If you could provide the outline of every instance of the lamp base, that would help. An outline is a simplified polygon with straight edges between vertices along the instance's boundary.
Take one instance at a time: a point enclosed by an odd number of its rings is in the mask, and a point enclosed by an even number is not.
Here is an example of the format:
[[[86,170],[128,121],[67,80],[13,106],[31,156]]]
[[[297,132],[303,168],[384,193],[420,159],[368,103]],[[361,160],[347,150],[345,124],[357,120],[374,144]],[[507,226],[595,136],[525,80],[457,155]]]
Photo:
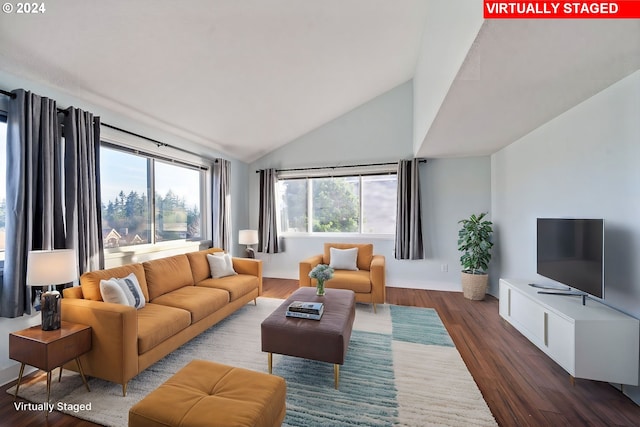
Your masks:
[[[42,330],[47,331],[60,329],[61,325],[61,297],[59,292],[54,290],[55,291],[48,291],[41,294],[41,310]]]
[[[255,259],[255,253],[254,249],[248,246],[247,245],[246,252],[246,257],[251,259]]]

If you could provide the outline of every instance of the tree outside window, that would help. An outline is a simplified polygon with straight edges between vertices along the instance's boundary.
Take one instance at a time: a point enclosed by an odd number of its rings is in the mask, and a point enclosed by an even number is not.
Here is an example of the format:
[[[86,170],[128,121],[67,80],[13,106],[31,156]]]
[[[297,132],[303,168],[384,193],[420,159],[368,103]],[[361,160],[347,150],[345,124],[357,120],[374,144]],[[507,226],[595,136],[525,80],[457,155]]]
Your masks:
[[[105,249],[174,240],[197,239],[201,237],[200,178],[201,171],[162,162],[154,159],[101,146],[101,178],[103,244]],[[153,200],[148,196],[155,188]]]

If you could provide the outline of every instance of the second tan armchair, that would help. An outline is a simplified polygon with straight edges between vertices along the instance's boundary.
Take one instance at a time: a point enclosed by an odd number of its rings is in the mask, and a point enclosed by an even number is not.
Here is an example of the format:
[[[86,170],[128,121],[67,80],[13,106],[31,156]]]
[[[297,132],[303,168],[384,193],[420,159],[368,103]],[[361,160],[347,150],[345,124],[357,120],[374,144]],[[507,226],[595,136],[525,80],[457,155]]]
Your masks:
[[[345,270],[335,269],[333,278],[325,283],[326,288],[349,289],[354,291],[357,302],[373,304],[374,313],[376,310],[376,304],[385,302],[386,298],[385,267],[385,256],[373,254],[373,244],[324,243],[324,254],[315,255],[300,262],[299,267],[299,286],[316,286],[316,280],[309,277],[309,273],[318,264],[331,264],[331,248],[342,249],[358,248],[357,261],[357,270]]]

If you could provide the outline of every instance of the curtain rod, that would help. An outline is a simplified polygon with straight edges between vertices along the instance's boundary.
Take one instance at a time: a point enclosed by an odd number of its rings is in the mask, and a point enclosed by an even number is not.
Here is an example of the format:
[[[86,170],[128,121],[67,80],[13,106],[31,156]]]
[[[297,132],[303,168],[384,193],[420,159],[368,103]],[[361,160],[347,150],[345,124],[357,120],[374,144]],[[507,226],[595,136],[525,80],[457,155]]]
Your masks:
[[[277,168],[276,172],[305,171],[318,170],[332,169],[353,168],[361,167],[380,166],[386,166],[397,165],[397,162],[388,162],[384,163],[359,164],[354,165],[334,166],[316,167],[300,168],[278,169]],[[419,163],[425,163],[428,161],[425,159],[419,159]],[[260,173],[260,170],[257,170],[256,173]]]
[[[189,154],[212,161],[217,162],[217,159],[212,159],[205,157],[200,154],[179,147],[173,146],[168,144],[149,137],[120,128],[103,122],[100,122],[101,126],[104,126],[120,132],[146,140],[156,144],[157,147],[165,147],[169,148],[185,153]],[[4,95],[12,99],[16,99],[16,94],[0,89],[0,94]],[[58,112],[65,114],[67,114],[67,109],[58,108]]]
[[[16,95],[10,92],[5,91],[1,89],[0,90],[0,94],[7,96],[13,99],[17,96]]]

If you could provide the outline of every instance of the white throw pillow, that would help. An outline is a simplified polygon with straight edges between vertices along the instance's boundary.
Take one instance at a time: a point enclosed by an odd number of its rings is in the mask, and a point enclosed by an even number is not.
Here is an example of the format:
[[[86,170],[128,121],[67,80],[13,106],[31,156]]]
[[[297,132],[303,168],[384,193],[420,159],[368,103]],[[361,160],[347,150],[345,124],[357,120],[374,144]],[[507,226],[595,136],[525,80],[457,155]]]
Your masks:
[[[211,277],[215,279],[233,275],[237,274],[233,267],[232,260],[230,255],[220,252],[219,253],[207,254],[207,257],[209,264],[211,272]]]
[[[358,248],[343,249],[330,248],[330,267],[335,269],[348,270],[358,270],[357,264]]]
[[[100,290],[102,298],[105,302],[127,305],[139,309],[145,306],[145,299],[138,281],[134,273],[130,273],[126,278],[112,278],[108,280],[100,280]]]
[[[116,281],[120,286],[123,290],[129,302],[128,306],[129,305],[138,309],[144,307],[145,303],[145,298],[137,278],[134,273],[130,273],[129,275],[124,278],[111,279]]]
[[[100,280],[100,291],[103,301],[108,303],[112,303],[125,305],[129,305],[128,299],[123,290],[117,282],[111,278],[110,280]]]

